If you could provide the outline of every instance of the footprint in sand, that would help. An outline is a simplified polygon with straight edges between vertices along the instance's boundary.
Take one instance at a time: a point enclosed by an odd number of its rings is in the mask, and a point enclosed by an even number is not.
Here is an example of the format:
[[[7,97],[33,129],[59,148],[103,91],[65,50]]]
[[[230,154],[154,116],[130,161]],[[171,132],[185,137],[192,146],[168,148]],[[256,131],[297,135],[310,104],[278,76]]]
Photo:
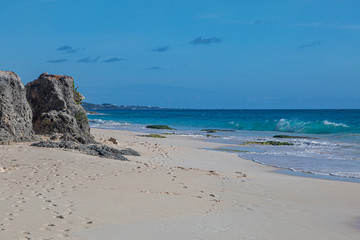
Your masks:
[[[66,237],[67,238],[70,236],[67,234],[58,234],[57,237],[64,238]]]
[[[23,240],[31,240],[31,238],[29,237],[21,237],[18,239]]]
[[[62,215],[57,215],[53,217],[56,219],[62,219],[66,218]],[[56,214],[58,214],[57,212]]]
[[[40,227],[39,230],[42,231],[50,231],[53,229],[46,227]]]

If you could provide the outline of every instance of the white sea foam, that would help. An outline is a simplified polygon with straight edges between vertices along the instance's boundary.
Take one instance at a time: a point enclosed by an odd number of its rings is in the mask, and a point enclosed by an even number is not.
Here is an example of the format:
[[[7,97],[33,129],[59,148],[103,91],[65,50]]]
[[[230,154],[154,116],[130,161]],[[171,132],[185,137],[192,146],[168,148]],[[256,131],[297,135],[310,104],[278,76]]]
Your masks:
[[[345,124],[341,123],[330,122],[330,121],[325,120],[323,121],[324,125],[328,125],[337,127],[341,126],[339,127],[344,127],[348,128],[349,126]]]
[[[302,132],[305,126],[311,122],[298,121],[292,120],[283,119],[283,118],[277,122],[276,129],[277,131],[290,132]]]
[[[104,113],[87,113],[88,116],[92,116],[101,115],[108,115]]]
[[[275,128],[277,131],[286,132],[311,133],[317,134],[322,133],[330,133],[339,132],[343,131],[343,128],[349,128],[349,126],[343,123],[341,123],[331,122],[327,120],[319,121],[311,121],[291,120],[282,118],[276,123],[276,127]]]
[[[288,169],[297,172],[311,173],[317,175],[324,175],[351,178],[360,178],[360,168],[359,145],[354,143],[350,144],[346,142],[340,142],[332,140],[322,139],[288,139],[295,145],[291,146],[280,146],[258,145],[253,146],[265,151],[261,153],[241,153],[239,156],[262,164],[280,168]],[[261,141],[267,141],[272,138],[254,138],[254,140]]]
[[[360,180],[360,172],[338,172],[336,173],[331,173],[328,175],[335,176],[345,177],[352,178],[359,178]]]
[[[90,127],[99,128],[112,128],[124,126],[130,125],[129,123],[125,122],[120,122],[108,120],[96,119],[89,119],[89,121]]]

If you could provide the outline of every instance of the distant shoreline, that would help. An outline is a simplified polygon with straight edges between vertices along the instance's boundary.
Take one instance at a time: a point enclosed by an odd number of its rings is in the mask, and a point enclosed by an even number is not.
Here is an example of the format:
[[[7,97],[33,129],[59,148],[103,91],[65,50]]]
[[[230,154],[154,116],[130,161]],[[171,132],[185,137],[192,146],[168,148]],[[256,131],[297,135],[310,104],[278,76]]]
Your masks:
[[[128,105],[130,106],[124,105],[120,105],[120,106],[108,103],[99,104],[95,104],[86,102],[82,102],[82,106],[86,111],[90,111],[109,110],[162,110],[179,109],[177,108],[167,108],[154,106],[150,106],[132,105]]]
[[[209,110],[207,111],[215,110],[213,111],[220,110],[227,110],[232,111],[230,110],[239,111],[237,110],[246,111],[282,111],[286,110],[287,111],[320,111],[324,110],[331,111],[337,111],[342,110],[346,111],[350,110],[360,110],[360,108],[264,108],[266,109],[258,108],[237,108],[239,109],[231,108],[184,108],[170,107],[166,107],[139,105],[118,105],[110,103],[94,104],[96,103],[81,102],[83,108],[88,111],[105,110],[191,110]]]

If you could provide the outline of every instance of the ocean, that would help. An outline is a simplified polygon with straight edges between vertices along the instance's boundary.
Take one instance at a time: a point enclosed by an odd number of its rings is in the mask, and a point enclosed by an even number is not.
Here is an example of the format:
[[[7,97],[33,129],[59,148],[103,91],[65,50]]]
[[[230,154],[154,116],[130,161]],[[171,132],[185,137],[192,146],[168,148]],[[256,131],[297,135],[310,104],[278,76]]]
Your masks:
[[[335,176],[345,178],[360,179],[360,110],[197,110],[178,109],[174,110],[143,110],[101,111],[97,114],[89,114],[90,126],[94,128],[102,128],[154,133],[162,133],[167,132],[203,138],[204,140],[232,144],[231,151],[238,152],[241,158],[248,159],[263,164],[293,171],[325,176]],[[158,124],[167,125],[177,130],[157,130],[145,128],[150,124]],[[268,141],[289,143],[291,145],[264,145],[248,142],[268,142]],[[208,133],[203,129],[212,129],[229,130]],[[276,135],[296,136],[298,138],[275,138]]]

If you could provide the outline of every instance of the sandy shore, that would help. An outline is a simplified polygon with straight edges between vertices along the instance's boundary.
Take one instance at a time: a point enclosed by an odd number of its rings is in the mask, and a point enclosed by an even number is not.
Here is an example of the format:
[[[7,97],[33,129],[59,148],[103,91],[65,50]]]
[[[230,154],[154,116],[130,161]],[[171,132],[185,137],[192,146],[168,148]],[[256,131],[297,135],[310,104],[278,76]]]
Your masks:
[[[142,157],[129,157],[130,162],[99,158],[82,154],[78,152],[30,147],[28,143],[15,144],[10,146],[0,146],[0,230],[0,239],[85,239],[89,240],[146,239],[285,239],[360,239],[360,184],[290,176],[274,173],[272,168],[241,159],[236,154],[202,149],[223,147],[219,144],[206,142],[182,136],[169,136],[165,139],[142,138],[139,133],[110,130],[91,129],[97,140],[118,148],[130,147],[140,152]],[[112,136],[119,141],[118,146],[105,140]]]

